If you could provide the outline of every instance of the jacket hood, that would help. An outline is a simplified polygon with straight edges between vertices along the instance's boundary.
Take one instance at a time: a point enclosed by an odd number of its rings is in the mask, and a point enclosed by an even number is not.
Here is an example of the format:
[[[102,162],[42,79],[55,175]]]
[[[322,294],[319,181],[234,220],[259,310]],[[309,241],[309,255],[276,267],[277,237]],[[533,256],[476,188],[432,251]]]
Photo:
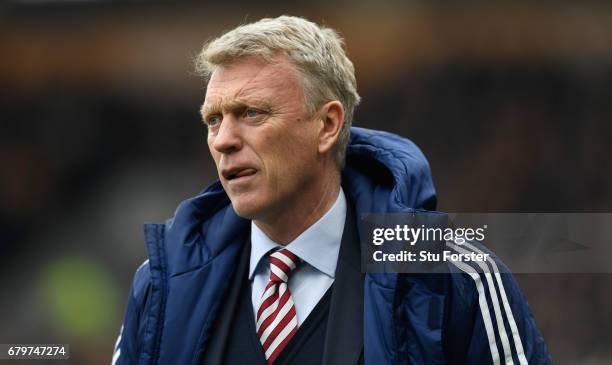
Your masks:
[[[435,210],[437,199],[429,165],[421,150],[411,141],[391,133],[353,127],[347,151],[347,165],[343,174],[343,185],[356,204],[357,213],[369,213],[384,212],[388,213],[403,212],[415,209]]]
[[[343,190],[354,203],[356,214],[384,212],[405,212],[414,209],[434,210],[436,205],[436,195],[428,162],[418,147],[410,140],[391,133],[353,127],[347,151],[346,165],[342,175]],[[249,221],[236,215],[220,182],[217,180],[196,196],[181,203],[175,212],[175,216],[166,223],[166,247],[171,276],[191,270],[218,255],[229,243],[246,238],[249,231]]]

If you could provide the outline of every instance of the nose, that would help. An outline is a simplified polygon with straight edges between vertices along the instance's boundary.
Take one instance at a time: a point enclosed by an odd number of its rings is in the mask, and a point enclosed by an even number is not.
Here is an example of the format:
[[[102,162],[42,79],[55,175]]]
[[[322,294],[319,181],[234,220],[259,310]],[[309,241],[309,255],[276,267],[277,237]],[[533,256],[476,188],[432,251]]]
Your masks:
[[[211,145],[215,150],[221,153],[230,153],[242,149],[242,139],[239,125],[236,119],[233,116],[229,115],[228,116],[224,116],[217,132],[213,137]]]

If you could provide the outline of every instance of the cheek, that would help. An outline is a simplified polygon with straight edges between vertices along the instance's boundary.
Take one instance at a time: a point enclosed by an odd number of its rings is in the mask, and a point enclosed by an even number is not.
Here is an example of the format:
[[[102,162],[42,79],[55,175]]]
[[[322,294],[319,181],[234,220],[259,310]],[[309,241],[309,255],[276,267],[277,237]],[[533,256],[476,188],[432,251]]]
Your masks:
[[[316,138],[310,125],[305,124],[301,126],[291,125],[282,125],[282,128],[274,130],[268,130],[263,133],[259,134],[258,138],[252,140],[253,150],[262,162],[268,186],[272,192],[282,190],[289,184],[304,174],[313,167],[312,164],[316,162],[317,156],[317,149]],[[289,128],[293,128],[292,132],[288,132]]]
[[[317,146],[316,137],[312,130],[308,130],[304,126],[301,130],[297,130],[286,139],[283,148],[286,152],[285,153],[286,159],[290,160],[295,167],[299,168],[312,168],[312,164],[317,160]]]
[[[275,143],[274,148],[271,148],[268,158],[268,166],[271,170],[269,176],[271,182],[272,188],[278,191],[283,191],[288,188],[292,189],[297,185],[302,185],[303,181],[310,173],[314,171],[317,157],[316,151],[316,145],[306,138],[300,138],[293,136],[288,138],[284,138]]]
[[[209,132],[208,134],[207,139],[207,144],[212,153],[213,149],[214,150],[212,146],[213,146],[214,140],[214,136],[211,136]]]
[[[213,141],[210,137],[207,139],[208,149],[209,147],[209,152],[215,163],[218,166],[220,155],[212,146]]]

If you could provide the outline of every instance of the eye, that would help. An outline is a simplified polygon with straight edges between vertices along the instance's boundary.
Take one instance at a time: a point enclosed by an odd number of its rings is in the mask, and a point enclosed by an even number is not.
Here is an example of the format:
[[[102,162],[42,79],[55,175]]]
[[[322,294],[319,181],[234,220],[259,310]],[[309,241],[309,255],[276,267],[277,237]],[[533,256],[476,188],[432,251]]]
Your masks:
[[[246,108],[244,114],[244,116],[251,118],[257,117],[260,113],[257,109],[251,108]]]
[[[220,122],[221,122],[221,118],[217,115],[212,115],[206,118],[208,119],[204,120],[208,127],[212,128],[217,127]]]

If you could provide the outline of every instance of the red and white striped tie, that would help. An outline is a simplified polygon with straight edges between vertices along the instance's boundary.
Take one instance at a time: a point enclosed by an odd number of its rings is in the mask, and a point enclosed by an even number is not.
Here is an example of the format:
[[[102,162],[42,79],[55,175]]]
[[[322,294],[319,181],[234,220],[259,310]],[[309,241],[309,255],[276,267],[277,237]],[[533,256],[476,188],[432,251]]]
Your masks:
[[[275,252],[270,255],[270,278],[262,296],[261,303],[256,316],[257,324],[257,333],[264,350],[268,364],[272,364],[276,359],[296,332],[298,328],[296,309],[287,282],[292,272],[301,261],[296,255],[285,248]]]

